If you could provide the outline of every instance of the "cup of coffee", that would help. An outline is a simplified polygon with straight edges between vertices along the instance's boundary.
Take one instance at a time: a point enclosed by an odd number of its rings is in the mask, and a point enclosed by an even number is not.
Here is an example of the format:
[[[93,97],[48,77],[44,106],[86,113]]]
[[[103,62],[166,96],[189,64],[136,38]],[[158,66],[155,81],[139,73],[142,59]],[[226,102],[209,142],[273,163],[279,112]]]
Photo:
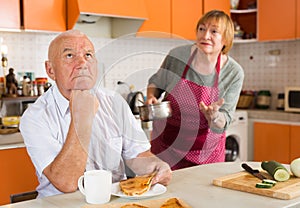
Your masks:
[[[78,187],[80,191],[84,196],[85,194],[86,201],[87,203],[94,204],[102,204],[106,203],[110,201],[111,194],[112,180],[112,174],[110,171],[102,170],[89,170],[84,173],[78,180]]]

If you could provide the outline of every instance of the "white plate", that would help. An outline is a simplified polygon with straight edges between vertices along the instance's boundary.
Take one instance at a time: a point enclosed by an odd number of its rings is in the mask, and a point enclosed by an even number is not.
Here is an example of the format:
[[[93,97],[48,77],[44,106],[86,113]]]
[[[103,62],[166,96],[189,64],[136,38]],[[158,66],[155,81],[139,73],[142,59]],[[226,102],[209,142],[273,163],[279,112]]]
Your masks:
[[[124,194],[120,189],[119,182],[112,184],[112,195],[117,196],[122,198],[131,199],[142,199],[152,197],[159,195],[160,195],[166,192],[167,188],[164,186],[160,184],[156,184],[151,187],[150,190],[141,195],[129,196]]]

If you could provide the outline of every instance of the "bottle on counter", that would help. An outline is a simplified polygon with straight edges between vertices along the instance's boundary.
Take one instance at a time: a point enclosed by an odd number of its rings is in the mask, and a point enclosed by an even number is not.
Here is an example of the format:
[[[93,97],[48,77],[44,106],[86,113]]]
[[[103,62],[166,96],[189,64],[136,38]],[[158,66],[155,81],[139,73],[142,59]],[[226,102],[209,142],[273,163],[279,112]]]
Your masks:
[[[30,84],[30,80],[27,76],[23,76],[22,84],[23,92],[23,96],[29,96]]]
[[[35,80],[33,81],[32,82],[32,91],[31,95],[34,96],[38,96],[38,88],[37,81]]]
[[[278,94],[277,103],[277,108],[276,106],[277,110],[284,110],[284,93],[280,93]]]
[[[268,90],[262,90],[258,92],[256,100],[256,108],[261,109],[268,109],[270,107],[271,101],[271,92]]]
[[[0,77],[0,97],[5,94],[5,90],[4,81],[4,77]]]
[[[40,78],[36,78],[37,86],[38,90],[38,94],[39,96],[43,94],[45,91],[45,85],[47,82],[47,78],[43,77],[38,77]]]

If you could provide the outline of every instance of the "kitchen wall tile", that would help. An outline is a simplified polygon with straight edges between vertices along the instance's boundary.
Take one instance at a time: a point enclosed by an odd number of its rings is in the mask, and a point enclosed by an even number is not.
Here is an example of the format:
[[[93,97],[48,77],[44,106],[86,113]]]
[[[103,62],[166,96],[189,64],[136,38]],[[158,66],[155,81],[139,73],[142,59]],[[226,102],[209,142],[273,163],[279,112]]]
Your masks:
[[[95,38],[91,38],[95,45],[99,62],[99,68],[101,75],[101,84],[111,89],[119,91],[121,86],[116,85],[118,81],[124,81],[135,86],[135,90],[145,91],[146,84],[149,77],[158,69],[164,58],[170,49],[179,45],[191,43],[190,41],[181,39],[156,39],[138,38],[131,36],[125,36],[117,39]],[[272,94],[272,109],[275,109],[277,94],[284,91],[284,87],[288,85],[300,85],[300,72],[299,68],[300,64],[300,40],[294,40],[292,41],[281,41],[265,42],[243,43],[234,43],[230,55],[239,62],[244,69],[245,73],[245,80],[243,85],[243,89],[258,91],[264,89],[270,90]],[[47,51],[49,43],[57,35],[53,33],[6,32],[0,32],[0,37],[4,38],[4,44],[8,45],[9,50],[8,55],[8,59],[9,67],[13,67],[16,72],[30,71],[35,72],[35,76],[46,76],[44,68],[44,62],[47,58]]]

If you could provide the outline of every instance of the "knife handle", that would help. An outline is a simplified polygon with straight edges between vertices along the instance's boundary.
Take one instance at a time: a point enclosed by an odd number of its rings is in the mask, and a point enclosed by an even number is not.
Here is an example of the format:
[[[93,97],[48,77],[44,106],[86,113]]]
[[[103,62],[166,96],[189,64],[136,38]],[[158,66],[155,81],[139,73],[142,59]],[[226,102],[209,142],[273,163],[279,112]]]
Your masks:
[[[242,166],[246,171],[253,174],[253,173],[257,173],[258,171],[253,169],[245,163],[243,163]]]

